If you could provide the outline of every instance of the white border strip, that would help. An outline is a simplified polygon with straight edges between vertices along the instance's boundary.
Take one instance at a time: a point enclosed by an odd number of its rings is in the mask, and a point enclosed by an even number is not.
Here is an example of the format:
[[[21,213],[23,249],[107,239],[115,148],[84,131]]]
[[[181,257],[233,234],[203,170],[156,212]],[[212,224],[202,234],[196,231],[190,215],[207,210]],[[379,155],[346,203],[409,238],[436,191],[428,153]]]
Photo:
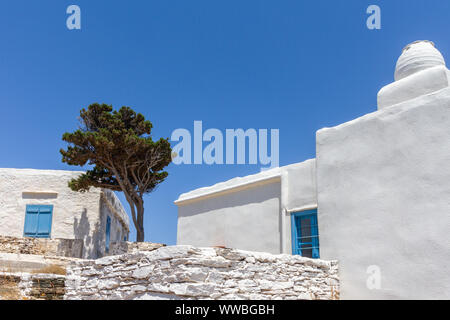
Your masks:
[[[281,180],[281,173],[277,173],[277,174],[254,180],[247,181],[242,183],[230,186],[225,187],[221,189],[210,192],[205,191],[205,193],[203,193],[174,201],[175,204],[178,205],[184,204],[186,202],[190,202],[200,200],[201,198],[214,197],[220,194],[225,193],[236,191],[239,189],[249,187],[254,184],[262,184],[268,182],[272,180]]]

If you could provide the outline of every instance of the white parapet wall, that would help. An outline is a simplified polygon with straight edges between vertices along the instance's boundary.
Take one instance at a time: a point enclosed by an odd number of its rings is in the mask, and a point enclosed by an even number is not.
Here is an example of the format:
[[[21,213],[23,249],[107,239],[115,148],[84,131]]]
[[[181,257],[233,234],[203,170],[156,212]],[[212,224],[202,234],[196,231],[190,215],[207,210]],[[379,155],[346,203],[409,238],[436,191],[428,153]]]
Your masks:
[[[338,265],[336,261],[318,260],[283,254],[279,255],[220,248],[198,248],[191,246],[170,246],[158,248],[152,251],[130,253],[93,260],[77,261],[68,266],[67,271],[65,300],[88,300],[159,299],[319,299],[339,299]]]

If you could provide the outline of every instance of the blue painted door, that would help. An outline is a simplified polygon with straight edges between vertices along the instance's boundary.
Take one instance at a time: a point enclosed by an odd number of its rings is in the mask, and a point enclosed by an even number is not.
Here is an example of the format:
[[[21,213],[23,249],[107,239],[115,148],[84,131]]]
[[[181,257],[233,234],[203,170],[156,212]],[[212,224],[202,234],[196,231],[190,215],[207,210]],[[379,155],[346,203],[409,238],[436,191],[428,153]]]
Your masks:
[[[111,223],[111,219],[108,215],[107,217],[106,226],[106,232],[105,245],[105,249],[107,253],[109,252],[110,238]]]
[[[312,258],[320,258],[319,249],[319,238],[317,218],[317,210],[308,210],[303,212],[293,213],[291,217],[292,233],[292,244],[293,254],[301,255],[302,256]]]
[[[52,217],[53,205],[27,205],[26,209],[26,213],[24,231],[24,237],[45,238],[50,238],[51,236]]]

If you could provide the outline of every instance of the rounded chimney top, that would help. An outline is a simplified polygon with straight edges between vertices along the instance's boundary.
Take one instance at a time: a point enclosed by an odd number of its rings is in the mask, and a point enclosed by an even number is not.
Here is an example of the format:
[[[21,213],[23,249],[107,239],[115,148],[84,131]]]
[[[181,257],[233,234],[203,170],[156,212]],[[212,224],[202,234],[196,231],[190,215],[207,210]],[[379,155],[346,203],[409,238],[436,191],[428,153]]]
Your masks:
[[[395,73],[394,77],[396,81],[400,80],[422,70],[437,66],[445,66],[445,61],[441,53],[436,49],[434,44],[432,41],[424,40],[420,40],[407,45],[403,50],[402,53],[397,62]]]

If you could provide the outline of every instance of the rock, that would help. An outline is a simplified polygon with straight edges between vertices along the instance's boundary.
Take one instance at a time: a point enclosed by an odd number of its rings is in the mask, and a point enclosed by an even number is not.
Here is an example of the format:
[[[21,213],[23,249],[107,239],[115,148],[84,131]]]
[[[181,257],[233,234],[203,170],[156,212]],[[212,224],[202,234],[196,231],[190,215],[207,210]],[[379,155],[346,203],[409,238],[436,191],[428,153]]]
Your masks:
[[[227,277],[227,273],[223,272],[219,272],[214,270],[210,272],[206,280],[205,280],[206,282],[219,283],[223,282]]]
[[[146,287],[142,285],[133,285],[135,286],[131,286],[130,289],[131,293],[134,295],[138,293],[142,293],[147,291],[147,287]]]
[[[162,269],[170,269],[171,266],[169,261],[164,260],[159,262],[159,267]]]
[[[170,288],[170,292],[171,291],[178,295],[187,296],[197,297],[200,296],[210,296],[214,291],[214,285],[208,284],[181,284],[175,283],[177,284],[171,284]]]
[[[93,280],[89,280],[85,283],[85,287],[88,288],[93,288],[98,286],[99,282],[99,280],[95,279],[91,279]]]
[[[221,268],[226,268],[231,266],[231,261],[227,260],[222,257],[218,256],[219,257],[208,258],[210,259],[202,258],[190,258],[186,259],[186,265],[199,265],[208,267]]]
[[[117,257],[115,256],[108,256],[95,260],[95,265],[106,266],[106,265],[110,265],[116,262],[117,261]]]
[[[258,280],[257,282],[261,290],[266,291],[271,290],[273,286],[273,282],[271,281],[266,280],[262,279],[264,280]]]
[[[89,268],[88,269],[84,269],[79,273],[83,276],[87,276],[98,275],[101,273],[95,269]]]
[[[285,290],[293,288],[294,284],[293,282],[274,282],[273,287],[272,285],[272,290]]]
[[[243,287],[241,288],[248,287],[253,287],[257,286],[256,282],[252,280],[248,279],[243,279],[245,280],[239,280],[238,282],[238,286],[239,288]]]
[[[154,270],[155,266],[151,265],[152,266],[141,267],[137,269],[132,273],[132,277],[138,279],[144,279],[149,277],[153,270]]]
[[[167,284],[155,283],[150,283],[147,288],[148,288],[148,291],[163,293],[169,293],[169,286],[165,285]]]
[[[299,300],[313,300],[313,295],[310,293],[301,293],[298,297]]]
[[[250,264],[256,263],[256,259],[255,258],[250,256],[250,257],[245,258],[245,261],[248,263],[252,263]]]
[[[113,289],[118,287],[119,285],[119,281],[115,280],[106,280],[104,281],[99,281],[99,282],[98,286],[99,290],[106,289]]]
[[[189,255],[189,250],[193,247],[189,246],[168,246],[166,247],[162,247],[148,253],[145,253],[147,258],[151,261],[160,260],[165,260],[185,257]]]
[[[184,277],[182,277],[186,280],[184,281],[204,282],[208,275],[209,274],[200,268],[191,268],[187,271],[183,272]]]
[[[169,292],[172,292],[177,295],[186,295],[187,288],[188,284],[176,283],[172,283],[169,288]]]
[[[226,248],[215,248],[216,254],[219,256],[221,256],[228,260],[232,260],[239,261],[245,260],[248,256],[248,254],[243,251]]]

